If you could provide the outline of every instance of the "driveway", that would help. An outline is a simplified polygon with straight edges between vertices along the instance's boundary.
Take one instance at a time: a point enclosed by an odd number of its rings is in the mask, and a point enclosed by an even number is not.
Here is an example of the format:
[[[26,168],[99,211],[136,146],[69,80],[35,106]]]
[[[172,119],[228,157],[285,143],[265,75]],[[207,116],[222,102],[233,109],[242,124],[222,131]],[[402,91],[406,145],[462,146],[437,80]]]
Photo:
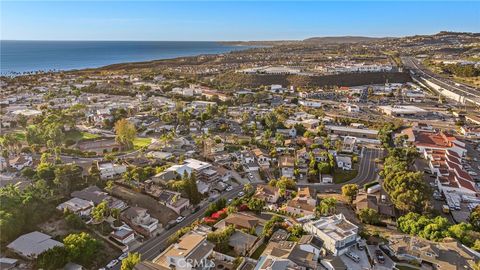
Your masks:
[[[394,269],[394,265],[395,265],[392,259],[386,254],[376,245],[367,245],[367,249],[368,255],[372,260],[374,263],[374,267],[371,269],[380,270],[389,270]],[[376,250],[380,250],[385,258],[385,262],[382,264],[378,263],[377,257],[375,256],[375,252]]]
[[[347,257],[345,254],[340,256],[341,261],[342,260],[349,270],[363,270],[372,269],[372,267],[370,264],[367,254],[366,249],[362,250],[360,250],[355,246],[350,249],[351,252],[359,256],[360,257],[360,261],[358,263]]]

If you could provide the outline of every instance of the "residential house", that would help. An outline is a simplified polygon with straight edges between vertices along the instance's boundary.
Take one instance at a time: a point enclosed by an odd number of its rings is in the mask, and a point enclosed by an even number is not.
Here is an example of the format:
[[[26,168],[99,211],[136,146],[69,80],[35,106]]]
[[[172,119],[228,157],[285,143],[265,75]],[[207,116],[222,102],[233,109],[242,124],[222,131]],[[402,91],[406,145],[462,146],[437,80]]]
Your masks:
[[[415,262],[420,264],[422,268],[446,270],[474,269],[474,265],[478,260],[478,256],[454,239],[450,238],[446,238],[442,241],[438,242],[429,241],[418,237],[407,235],[390,235],[388,241],[390,242],[386,246],[389,251],[398,259],[402,261]]]
[[[175,192],[168,190],[164,190],[159,194],[158,198],[159,202],[164,205],[171,209],[179,215],[190,206],[190,202],[188,199],[181,197],[181,193]]]
[[[267,169],[270,167],[270,163],[272,160],[270,156],[264,150],[257,148],[255,149],[252,150],[252,151],[255,156],[257,162],[261,169]]]
[[[360,192],[356,197],[354,204],[357,212],[363,209],[368,208],[372,209],[378,212],[380,215],[388,217],[396,217],[395,209],[393,205],[389,199],[388,201],[386,194],[381,194],[384,192],[382,191],[377,194],[369,194],[364,192]]]
[[[337,155],[336,158],[337,167],[342,169],[345,170],[351,170],[352,168],[352,160],[350,156]]]
[[[17,156],[9,160],[9,162],[8,162],[10,166],[11,167],[19,171],[21,171],[23,168],[28,167],[32,165],[32,158],[30,155],[26,155],[20,154],[22,155],[17,155]]]
[[[247,255],[251,251],[258,239],[258,237],[244,232],[242,231],[236,230],[230,237],[228,241],[228,244],[238,256],[243,256]]]
[[[127,166],[113,163],[111,162],[106,161],[102,162],[98,162],[97,165],[100,175],[100,177],[102,180],[115,178],[120,176],[127,171]]]
[[[133,230],[128,226],[126,225],[120,226],[122,227],[117,228],[110,233],[110,237],[122,244],[125,245],[126,245],[134,240],[135,240],[135,234]]]
[[[286,205],[286,211],[292,214],[297,215],[315,215],[316,199],[312,197],[311,190],[307,187],[302,188],[298,188],[296,197],[288,201]]]
[[[73,198],[69,200],[60,204],[56,207],[59,210],[63,212],[67,210],[71,212],[80,216],[89,216],[94,206],[93,202],[91,201],[84,200],[79,198]]]
[[[256,191],[253,197],[260,199],[268,203],[276,203],[278,200],[280,196],[280,192],[278,187],[273,187],[269,185],[258,185],[256,189]]]
[[[297,132],[295,128],[291,127],[293,128],[287,129],[277,129],[276,132],[286,137],[296,138],[295,137],[297,136]]]
[[[255,231],[257,235],[261,234],[265,220],[256,216],[246,213],[240,212],[231,214],[224,219],[215,224],[214,227],[217,229],[222,229],[232,224],[236,229],[241,230]]]
[[[305,119],[307,120],[303,120],[301,123],[306,129],[310,129],[312,130],[317,128],[320,124],[320,120],[316,119]]]
[[[206,240],[206,236],[193,231],[186,234],[180,238],[179,242],[171,245],[155,258],[152,261],[154,265],[159,265],[163,269],[189,270],[196,269],[208,269],[213,267],[213,263],[208,259],[213,252],[214,245]]]
[[[314,260],[318,260],[320,258],[322,247],[323,249],[323,241],[317,237],[313,235],[304,235],[299,239],[298,243],[300,249],[314,254],[315,256]]]
[[[288,178],[294,178],[295,158],[291,156],[284,156],[286,155],[279,157],[278,161],[278,165],[281,171],[281,175]]]
[[[154,231],[158,228],[158,219],[151,217],[147,211],[148,210],[140,207],[131,207],[121,213],[121,219],[125,222],[131,227],[141,234],[145,236],[151,236]]]
[[[320,179],[321,177],[321,183],[325,184],[329,184],[333,183],[333,176],[329,174],[321,174]]]
[[[355,151],[356,147],[356,137],[349,136],[345,136],[343,140],[342,149],[343,152],[351,153]]]
[[[303,226],[304,230],[313,235],[321,239],[324,243],[324,248],[336,256],[344,253],[359,240],[358,233],[358,227],[346,219],[343,214],[339,214],[326,217],[321,217],[320,219],[307,222]]]
[[[251,172],[260,170],[259,169],[259,165],[256,160],[255,157],[255,156],[251,151],[245,150],[240,152],[241,160],[242,163],[245,170],[246,171]]]
[[[71,197],[75,198],[79,198],[88,201],[92,202],[94,205],[98,205],[100,203],[104,201],[107,201],[109,208],[114,209],[118,209],[122,210],[128,206],[124,202],[109,195],[96,186],[90,186],[80,191],[74,191],[71,195]]]
[[[36,231],[19,236],[19,237],[12,242],[7,245],[7,248],[22,257],[29,260],[36,259],[38,255],[54,247],[59,246],[63,246],[63,244],[55,240],[50,236],[46,234]]]
[[[314,253],[301,249],[299,244],[295,242],[291,241],[281,241],[279,242],[270,242],[260,257],[258,261],[257,265],[255,269],[277,269],[281,270],[285,269],[298,269],[305,270],[309,269],[313,270],[318,268],[318,261]]]

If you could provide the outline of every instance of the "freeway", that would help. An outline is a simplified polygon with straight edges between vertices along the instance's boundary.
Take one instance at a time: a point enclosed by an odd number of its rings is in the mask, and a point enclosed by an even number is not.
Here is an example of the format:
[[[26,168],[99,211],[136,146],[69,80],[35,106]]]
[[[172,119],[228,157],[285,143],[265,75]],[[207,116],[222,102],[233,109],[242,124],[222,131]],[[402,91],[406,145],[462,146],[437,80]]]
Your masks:
[[[206,203],[196,212],[186,217],[182,222],[171,228],[163,232],[159,235],[150,239],[145,242],[139,247],[128,252],[140,252],[142,260],[152,260],[162,252],[167,246],[167,242],[170,236],[171,236],[180,229],[184,227],[188,226],[198,219],[203,217],[206,210],[207,210],[209,203]],[[220,197],[216,198],[214,202],[220,199],[220,198],[231,199],[237,196],[238,192],[240,192],[243,188],[242,184],[234,188],[229,192],[223,193]],[[111,269],[119,270],[121,265],[121,262],[116,265]]]
[[[480,104],[480,89],[475,88],[462,84],[456,83],[452,81],[442,77],[436,74],[424,67],[416,60],[412,57],[402,57],[401,59],[405,66],[409,67],[412,70],[418,75],[425,78],[425,79],[429,80],[443,88],[450,91],[463,96],[468,99],[469,99],[474,103]]]

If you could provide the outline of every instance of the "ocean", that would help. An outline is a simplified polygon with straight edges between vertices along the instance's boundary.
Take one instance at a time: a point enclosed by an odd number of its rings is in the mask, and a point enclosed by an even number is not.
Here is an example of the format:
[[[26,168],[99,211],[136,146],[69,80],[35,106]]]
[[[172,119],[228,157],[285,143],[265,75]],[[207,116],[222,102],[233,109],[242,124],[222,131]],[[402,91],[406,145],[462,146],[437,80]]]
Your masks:
[[[40,71],[67,70],[99,67],[112,64],[131,62],[138,62],[206,54],[216,54],[251,48],[247,46],[235,46],[227,45],[216,42],[200,42],[154,41],[22,41],[0,40],[0,75],[16,75],[27,72]]]

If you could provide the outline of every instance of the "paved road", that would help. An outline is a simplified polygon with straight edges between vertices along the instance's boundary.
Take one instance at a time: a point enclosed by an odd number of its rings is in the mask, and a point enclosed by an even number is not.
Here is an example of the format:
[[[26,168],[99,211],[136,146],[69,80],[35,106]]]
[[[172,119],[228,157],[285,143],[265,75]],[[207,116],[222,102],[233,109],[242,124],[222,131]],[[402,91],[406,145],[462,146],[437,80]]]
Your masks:
[[[196,220],[203,217],[209,203],[206,203],[199,211],[186,217],[185,220],[173,227],[168,230],[166,230],[158,236],[150,239],[145,242],[139,247],[130,251],[131,252],[140,252],[142,260],[152,260],[162,252],[167,246],[167,242],[170,236],[182,228],[188,226]],[[243,189],[243,185],[239,185],[229,192],[224,193],[215,200],[216,201],[221,198],[230,199],[236,197],[238,193]],[[120,270],[121,263],[119,263],[111,269]]]
[[[415,59],[411,57],[402,57],[402,60],[405,65],[414,71],[419,75],[422,76],[436,84],[448,90],[463,96],[469,99],[475,103],[480,104],[480,91],[478,88],[474,88],[466,85],[453,82],[451,80],[441,77],[424,67]]]
[[[364,148],[363,152],[363,156],[360,160],[359,171],[356,177],[349,181],[341,184],[322,184],[318,183],[306,184],[299,184],[296,186],[307,186],[315,189],[319,192],[323,192],[329,190],[339,191],[343,185],[348,184],[357,184],[360,186],[376,179],[378,174],[376,170],[376,166],[375,159],[382,157],[384,153],[384,149],[370,148]]]

